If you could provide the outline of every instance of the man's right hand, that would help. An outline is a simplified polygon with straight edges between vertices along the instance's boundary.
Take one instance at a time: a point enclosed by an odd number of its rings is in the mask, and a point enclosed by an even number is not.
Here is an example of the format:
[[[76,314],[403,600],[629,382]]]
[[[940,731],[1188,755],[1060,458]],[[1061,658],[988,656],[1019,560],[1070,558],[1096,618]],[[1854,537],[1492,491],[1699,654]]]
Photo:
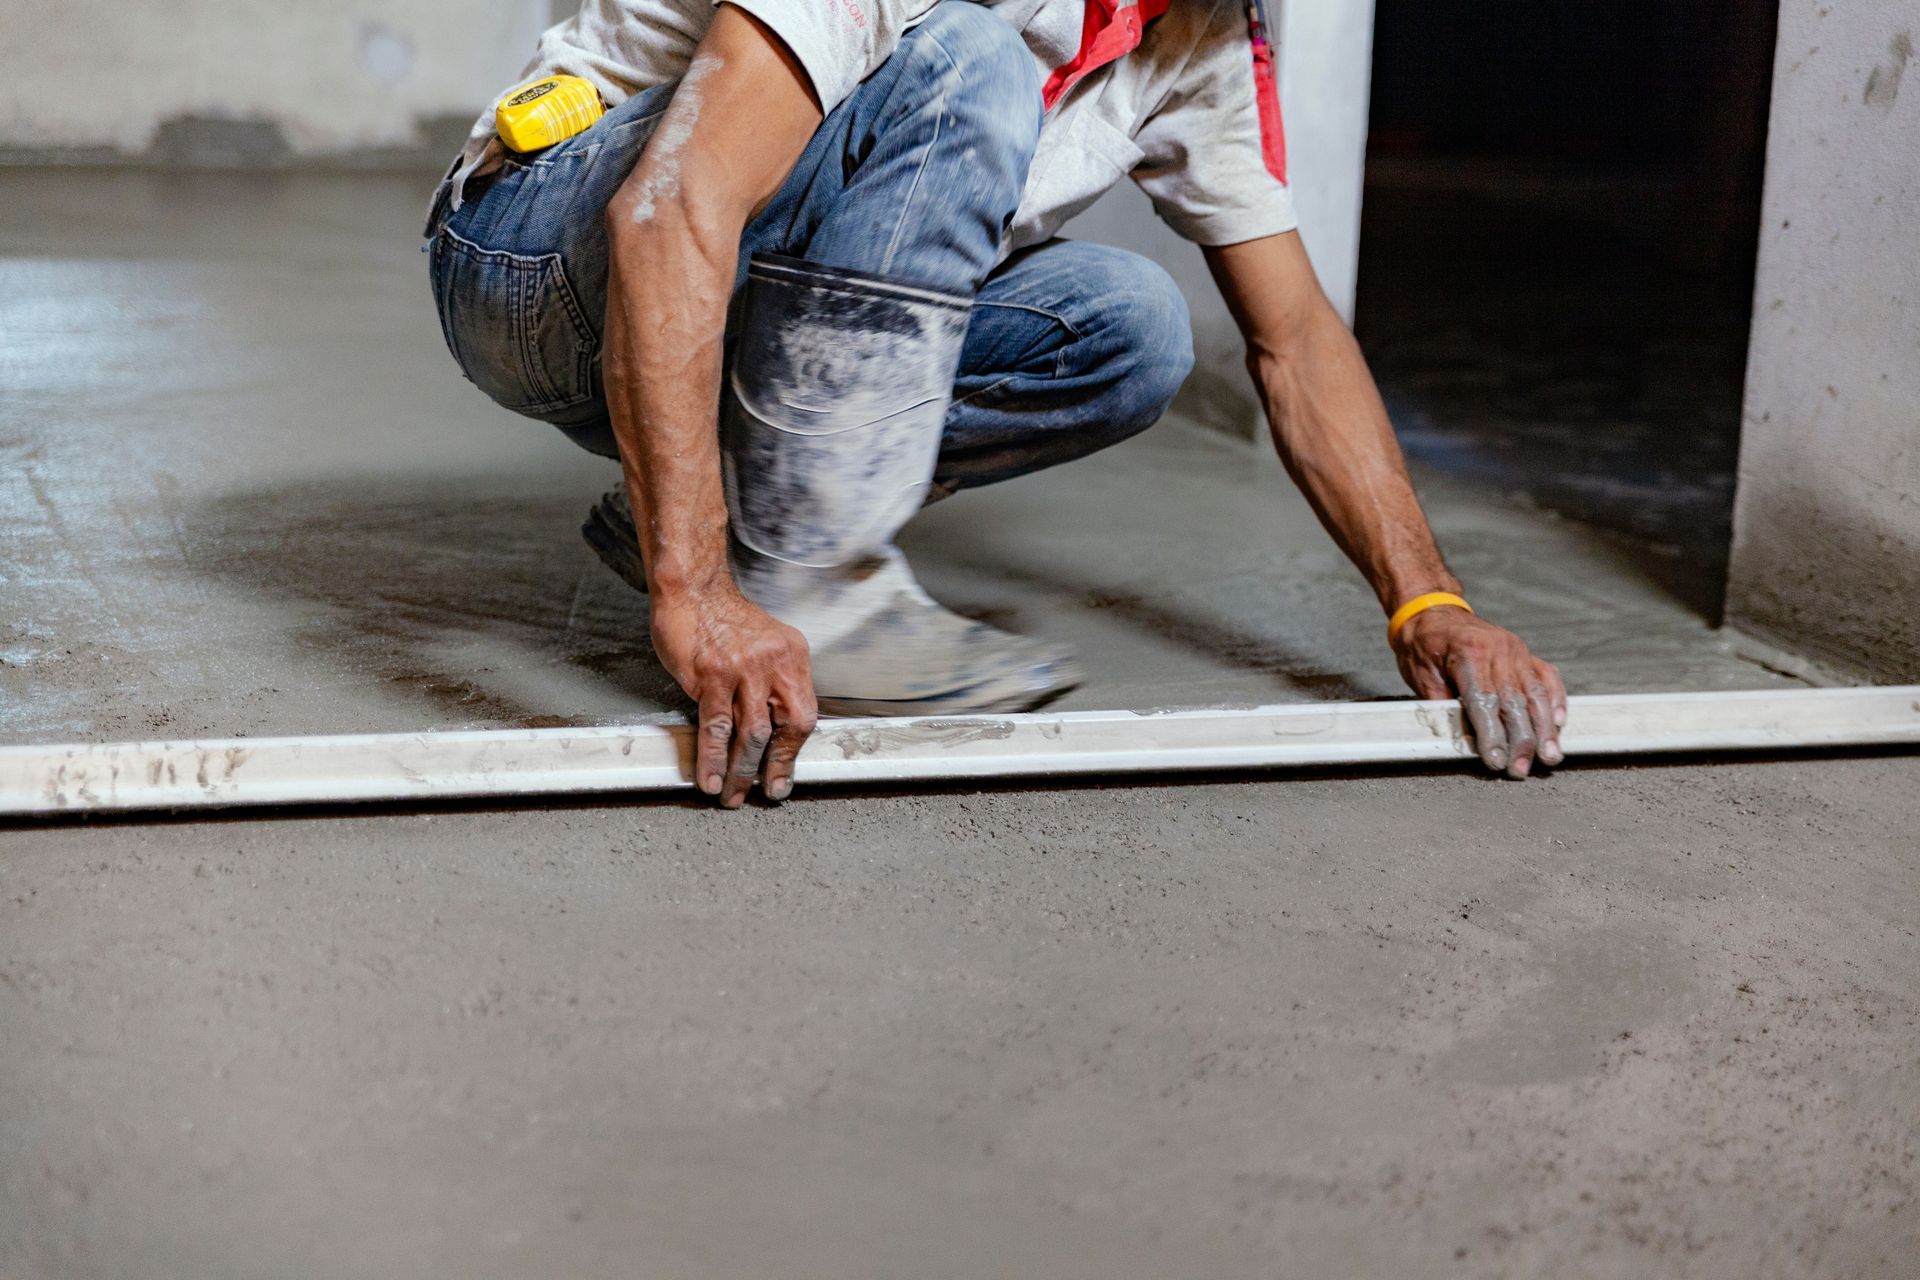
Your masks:
[[[739,808],[757,777],[768,800],[782,801],[791,793],[795,758],[815,726],[817,713],[807,641],[799,631],[775,619],[749,601],[729,579],[701,590],[654,597],[651,631],[658,658],[698,706],[694,780],[702,792],[719,797],[724,808]]]
[[[780,801],[791,792],[794,759],[816,722],[807,641],[745,599],[727,573],[727,527],[717,423],[727,308],[734,284],[743,227],[780,187],[824,117],[802,65],[771,31],[741,8],[721,3],[658,127],[663,144],[649,145],[606,210],[609,270],[602,357],[609,413],[629,488],[652,600],[652,630],[657,656],[699,707],[694,782],[729,808],[741,805],[757,776],[769,800]]]

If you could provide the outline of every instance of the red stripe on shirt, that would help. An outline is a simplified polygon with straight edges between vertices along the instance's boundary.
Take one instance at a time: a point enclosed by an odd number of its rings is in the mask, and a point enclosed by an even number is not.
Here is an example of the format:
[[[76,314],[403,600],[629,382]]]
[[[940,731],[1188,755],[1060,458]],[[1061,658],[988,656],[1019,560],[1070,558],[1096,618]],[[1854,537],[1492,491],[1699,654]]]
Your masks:
[[[1136,3],[1118,7],[1116,0],[1087,0],[1081,46],[1074,58],[1056,68],[1043,85],[1043,104],[1049,111],[1081,80],[1094,71],[1122,57],[1140,44],[1146,23],[1164,15],[1171,0],[1140,0]]]
[[[1253,72],[1263,160],[1269,173],[1284,185],[1287,180],[1287,159],[1285,134],[1277,86],[1273,52],[1261,19],[1261,10],[1258,0],[1248,0],[1249,35],[1252,50]]]

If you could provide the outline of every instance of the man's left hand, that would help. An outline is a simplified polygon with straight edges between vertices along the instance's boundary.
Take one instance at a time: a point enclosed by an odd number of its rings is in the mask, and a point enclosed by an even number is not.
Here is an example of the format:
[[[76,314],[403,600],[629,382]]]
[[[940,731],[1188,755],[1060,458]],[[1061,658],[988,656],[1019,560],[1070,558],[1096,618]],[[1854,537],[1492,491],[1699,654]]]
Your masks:
[[[1558,736],[1568,714],[1565,687],[1554,665],[1534,656],[1519,636],[1463,610],[1440,606],[1409,619],[1393,644],[1406,683],[1423,699],[1459,698],[1481,759],[1489,768],[1517,779],[1526,778],[1536,760],[1551,767],[1564,759]]]

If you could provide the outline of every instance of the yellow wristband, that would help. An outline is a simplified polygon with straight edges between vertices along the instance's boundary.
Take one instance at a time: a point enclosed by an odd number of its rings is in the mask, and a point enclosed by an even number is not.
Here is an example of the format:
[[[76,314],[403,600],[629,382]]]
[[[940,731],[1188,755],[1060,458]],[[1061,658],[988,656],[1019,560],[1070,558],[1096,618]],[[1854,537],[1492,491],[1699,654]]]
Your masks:
[[[1463,597],[1450,592],[1433,592],[1418,596],[1402,605],[1392,614],[1388,624],[1388,637],[1390,645],[1407,623],[1424,611],[1439,606],[1453,606],[1473,614],[1473,609]]]

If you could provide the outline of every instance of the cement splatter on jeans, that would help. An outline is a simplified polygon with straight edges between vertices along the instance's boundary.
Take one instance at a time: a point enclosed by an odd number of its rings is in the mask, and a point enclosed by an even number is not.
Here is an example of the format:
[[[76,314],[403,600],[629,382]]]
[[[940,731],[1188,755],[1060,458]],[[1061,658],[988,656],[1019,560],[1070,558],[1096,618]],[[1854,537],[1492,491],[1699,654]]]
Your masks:
[[[952,614],[923,593],[891,539],[920,506],[930,484],[968,315],[967,299],[858,273],[759,254],[752,262],[732,374],[722,408],[722,457],[733,539],[734,577],[747,597],[805,634],[814,658],[813,680],[826,710],[847,713],[950,707],[1009,709],[1023,708],[1078,681],[1065,653]]]
[[[832,566],[881,548],[919,507],[930,484],[968,315],[967,299],[897,286],[763,255],[750,268],[741,332],[722,416],[724,471],[736,537],[762,554],[799,565]]]

